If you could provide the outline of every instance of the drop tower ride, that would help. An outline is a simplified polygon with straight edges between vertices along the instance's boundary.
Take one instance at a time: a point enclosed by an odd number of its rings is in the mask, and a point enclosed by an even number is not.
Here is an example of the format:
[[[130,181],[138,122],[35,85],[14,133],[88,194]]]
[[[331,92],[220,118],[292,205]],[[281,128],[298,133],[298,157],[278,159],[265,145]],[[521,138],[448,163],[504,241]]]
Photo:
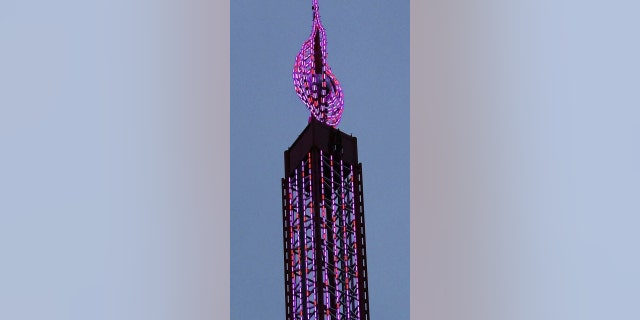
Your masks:
[[[293,70],[293,83],[297,94],[311,113],[308,124],[284,155],[285,176],[282,181],[283,231],[286,320],[362,320],[369,320],[369,306],[367,272],[364,209],[362,179],[362,166],[358,159],[357,138],[342,132],[336,128],[340,121],[343,109],[343,95],[340,84],[327,63],[326,34],[320,20],[318,0],[312,0],[313,21],[311,35],[304,43],[296,58]]]

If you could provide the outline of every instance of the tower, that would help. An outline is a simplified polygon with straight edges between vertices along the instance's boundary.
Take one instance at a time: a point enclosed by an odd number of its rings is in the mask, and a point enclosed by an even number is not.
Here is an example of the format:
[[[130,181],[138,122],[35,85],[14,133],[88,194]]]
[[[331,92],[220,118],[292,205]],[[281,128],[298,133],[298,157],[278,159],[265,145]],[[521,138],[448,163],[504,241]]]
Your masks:
[[[285,164],[285,173],[282,184],[284,266],[286,320],[329,319],[369,320],[369,313],[365,229],[362,176],[362,166],[358,159],[357,138],[342,132],[336,128],[341,118],[343,106],[342,90],[326,61],[326,36],[320,20],[317,0],[312,0],[313,24],[311,35],[302,47],[294,65],[293,76],[296,92],[311,112],[308,125],[284,154]]]

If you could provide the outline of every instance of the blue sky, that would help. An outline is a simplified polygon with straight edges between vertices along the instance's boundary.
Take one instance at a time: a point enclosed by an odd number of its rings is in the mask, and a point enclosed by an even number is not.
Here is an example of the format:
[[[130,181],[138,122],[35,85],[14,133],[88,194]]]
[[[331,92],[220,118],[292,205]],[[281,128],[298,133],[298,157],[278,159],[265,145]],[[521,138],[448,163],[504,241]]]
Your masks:
[[[215,319],[225,312],[212,306],[212,300],[228,305],[217,289],[228,288],[228,262],[223,250],[228,247],[228,155],[228,102],[216,93],[228,94],[228,77],[214,61],[228,66],[228,46],[219,46],[225,39],[210,30],[225,30],[213,17],[221,10],[210,3],[191,1],[36,1],[0,1],[0,305],[0,319]],[[213,75],[222,75],[223,81],[217,81]]]

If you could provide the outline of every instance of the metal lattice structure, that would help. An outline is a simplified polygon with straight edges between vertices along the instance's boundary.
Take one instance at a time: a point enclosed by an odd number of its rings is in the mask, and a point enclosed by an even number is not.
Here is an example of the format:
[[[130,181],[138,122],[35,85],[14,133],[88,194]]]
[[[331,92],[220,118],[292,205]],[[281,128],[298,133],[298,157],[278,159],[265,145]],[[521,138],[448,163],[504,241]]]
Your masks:
[[[365,231],[362,180],[362,168],[357,158],[357,139],[325,124],[313,120],[285,154],[285,177],[282,181],[285,295],[287,320],[332,319],[369,320]]]
[[[303,44],[301,49],[296,57],[293,69],[293,83],[297,94],[310,111],[312,117],[333,127],[337,126],[341,119],[344,103],[342,90],[338,81],[327,62],[326,37],[326,32],[321,22],[317,0],[312,0],[313,19],[311,35]]]

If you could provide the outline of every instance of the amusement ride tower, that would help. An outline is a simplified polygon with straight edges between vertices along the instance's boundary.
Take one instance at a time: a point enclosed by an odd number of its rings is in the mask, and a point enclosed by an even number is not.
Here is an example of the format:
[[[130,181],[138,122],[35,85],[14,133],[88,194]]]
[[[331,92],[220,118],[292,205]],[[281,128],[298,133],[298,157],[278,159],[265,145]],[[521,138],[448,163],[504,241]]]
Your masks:
[[[311,112],[308,125],[284,154],[285,162],[285,177],[282,182],[284,265],[286,320],[334,320],[369,320],[369,312],[362,177],[362,165],[358,162],[357,139],[338,130],[343,108],[343,96],[340,85],[326,61],[326,34],[320,20],[318,1],[312,0],[313,20],[311,35],[304,43],[296,58],[293,70],[293,82],[297,94]]]

